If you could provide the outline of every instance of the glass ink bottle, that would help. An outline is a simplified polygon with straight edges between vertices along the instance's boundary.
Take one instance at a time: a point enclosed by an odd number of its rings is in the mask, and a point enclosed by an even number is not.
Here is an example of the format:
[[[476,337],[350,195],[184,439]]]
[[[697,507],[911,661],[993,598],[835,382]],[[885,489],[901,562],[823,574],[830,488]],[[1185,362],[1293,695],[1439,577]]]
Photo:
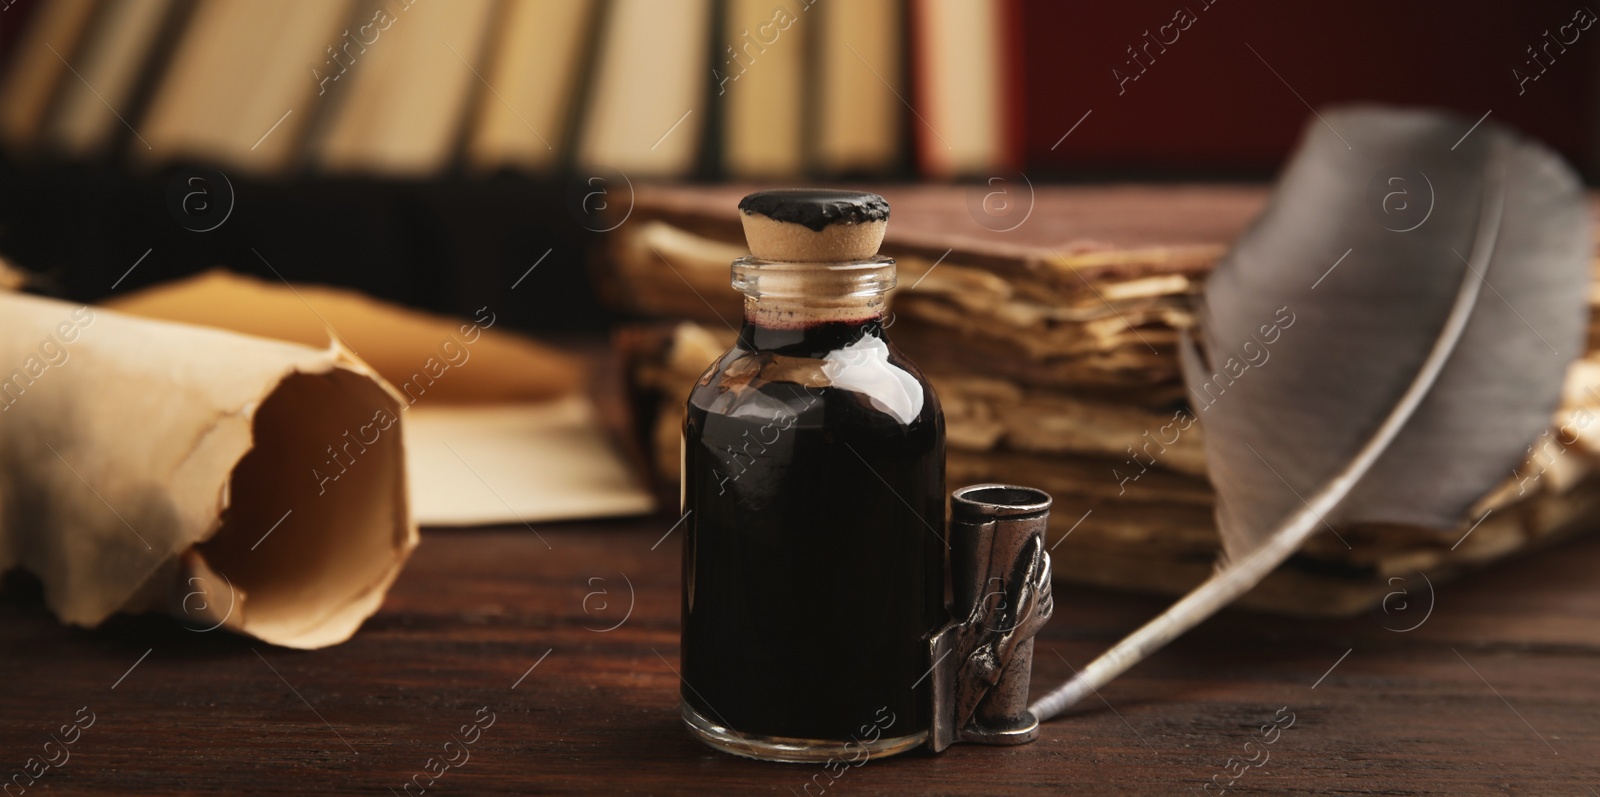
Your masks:
[[[885,296],[895,281],[895,261],[877,254],[889,216],[888,203],[873,193],[818,190],[780,190],[750,194],[739,205],[752,255],[733,262],[732,283],[747,298],[739,341],[700,377],[688,400],[683,436],[682,501],[686,519],[683,565],[681,713],[692,734],[717,749],[747,757],[789,761],[857,761],[907,750],[930,739],[929,638],[950,619],[945,605],[944,422],[938,401],[922,374],[886,339]]]

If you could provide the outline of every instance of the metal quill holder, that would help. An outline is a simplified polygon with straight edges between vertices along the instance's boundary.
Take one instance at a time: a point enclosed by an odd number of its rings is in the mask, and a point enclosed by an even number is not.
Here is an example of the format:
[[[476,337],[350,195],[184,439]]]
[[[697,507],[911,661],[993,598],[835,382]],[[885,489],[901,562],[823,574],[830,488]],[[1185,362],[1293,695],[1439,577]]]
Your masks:
[[[1014,485],[979,484],[952,492],[950,533],[953,621],[930,637],[933,711],[928,746],[937,753],[956,741],[1002,745],[1024,744],[1037,738],[1039,722],[1027,707],[1035,634],[1046,624],[1053,611],[1050,558],[1043,541],[1052,498],[1041,490]]]

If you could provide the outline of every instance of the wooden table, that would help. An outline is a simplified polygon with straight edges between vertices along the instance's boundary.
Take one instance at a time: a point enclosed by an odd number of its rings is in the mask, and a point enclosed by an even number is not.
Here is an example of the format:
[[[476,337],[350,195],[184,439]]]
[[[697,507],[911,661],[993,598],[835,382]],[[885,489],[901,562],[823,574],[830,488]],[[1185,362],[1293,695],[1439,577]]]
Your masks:
[[[1409,590],[1409,606],[1340,622],[1294,621],[1235,612],[1215,618],[1114,683],[1078,712],[1046,725],[1038,743],[1013,749],[958,746],[937,757],[914,754],[849,768],[832,784],[821,766],[758,763],[716,753],[691,740],[678,721],[679,540],[675,515],[628,522],[538,526],[539,537],[524,528],[428,532],[382,610],[347,644],[316,652],[286,651],[219,632],[193,633],[162,617],[117,618],[95,632],[60,626],[43,608],[36,583],[13,577],[0,600],[0,770],[9,778],[35,757],[62,755],[50,737],[63,725],[95,718],[28,794],[321,793],[396,794],[433,759],[456,758],[428,794],[822,794],[937,794],[1202,793],[1208,779],[1227,784],[1229,757],[1261,761],[1238,776],[1232,791],[1355,794],[1600,794],[1600,538],[1579,540],[1430,591],[1418,578],[1395,587]],[[1035,683],[1052,685],[1164,605],[1160,599],[1059,587],[1056,618],[1041,637]]]

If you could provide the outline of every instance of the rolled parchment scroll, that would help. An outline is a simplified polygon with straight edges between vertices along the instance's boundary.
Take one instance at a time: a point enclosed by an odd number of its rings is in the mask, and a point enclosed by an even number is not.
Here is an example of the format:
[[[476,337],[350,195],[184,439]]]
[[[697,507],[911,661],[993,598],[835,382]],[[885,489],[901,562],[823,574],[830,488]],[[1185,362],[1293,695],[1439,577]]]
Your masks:
[[[340,343],[319,348],[0,292],[0,573],[20,567],[40,578],[48,606],[66,623],[93,627],[115,612],[167,611],[198,632],[223,627],[289,648],[318,648],[345,641],[376,608],[419,538],[408,511],[399,395]]]

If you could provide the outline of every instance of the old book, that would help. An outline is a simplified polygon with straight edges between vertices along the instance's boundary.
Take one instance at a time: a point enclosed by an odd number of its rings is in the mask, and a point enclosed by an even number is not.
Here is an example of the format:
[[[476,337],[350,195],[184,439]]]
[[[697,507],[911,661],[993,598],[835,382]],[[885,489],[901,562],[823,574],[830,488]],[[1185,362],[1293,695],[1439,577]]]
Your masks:
[[[148,148],[135,141],[130,150],[138,161],[157,163],[180,159],[196,159],[267,175],[289,169],[298,159],[304,131],[319,111],[334,83],[317,78],[338,70],[337,59],[351,60],[364,46],[350,41],[353,36],[373,42],[381,33],[371,19],[354,19],[355,0],[291,0],[269,4],[243,0],[218,0],[197,5],[140,126]]]
[[[321,168],[402,176],[421,176],[441,171],[451,164],[462,136],[469,104],[482,86],[480,76],[497,6],[492,0],[463,0],[449,4],[418,2],[394,5],[379,39],[362,51],[354,48],[344,52],[353,59],[341,80],[352,81],[332,113],[330,124],[313,145],[313,159]]]
[[[490,93],[480,104],[467,149],[470,166],[485,171],[508,167],[542,173],[556,167],[568,150],[567,129],[577,104],[579,84],[585,64],[584,46],[589,42],[599,4],[572,2],[568,0],[529,0],[507,4],[494,32],[493,54],[482,73]]]
[[[65,82],[48,124],[47,147],[60,153],[79,158],[88,158],[104,154],[124,127],[124,118],[135,113],[130,103],[139,79],[152,57],[152,49],[164,26],[178,9],[175,0],[106,0],[95,18],[74,66],[80,79]]]
[[[1153,382],[1178,383],[1173,343],[1188,319],[1186,297],[1196,289],[1196,281],[1263,205],[1265,192],[1254,187],[1010,187],[1022,217],[999,224],[984,208],[986,187],[894,186],[880,189],[894,209],[882,251],[898,260],[900,284],[892,297],[898,341],[927,370],[1002,369],[997,375],[1040,386],[1069,386],[1165,404],[1182,390],[1157,397],[1148,391]],[[728,263],[745,252],[736,207],[748,187],[640,187],[628,222],[613,233],[596,282],[614,305],[644,315],[725,323],[738,318],[742,300],[729,286]]]
[[[823,3],[812,7],[808,13],[816,15],[816,72],[818,84],[812,141],[814,168],[824,174],[881,175],[895,170],[901,155],[906,109],[901,99],[909,94],[904,75],[904,7],[896,0],[858,0],[850,3]]]
[[[615,0],[606,13],[594,81],[589,88],[588,105],[578,143],[579,170],[619,170],[631,178],[685,176],[694,169],[706,112],[707,87],[712,85],[706,56],[710,31],[710,0]]]
[[[896,340],[927,372],[981,373],[1035,387],[1065,389],[1159,408],[1183,397],[1174,348],[1180,332],[1190,324],[1188,300],[1214,262],[1264,205],[1265,189],[1239,186],[1170,186],[1025,187],[1005,186],[1022,217],[1000,223],[984,209],[986,187],[888,186],[876,189],[889,200],[893,211],[882,251],[899,262],[899,286],[891,296]],[[729,261],[745,254],[736,202],[752,187],[639,187],[629,220],[611,235],[606,258],[596,262],[596,288],[615,307],[645,316],[703,321],[723,326],[738,322],[742,299],[729,285]],[[1600,307],[1600,286],[1590,300]]]
[[[730,0],[718,44],[725,46],[717,57],[713,75],[723,107],[724,170],[737,178],[791,177],[802,172],[806,132],[804,112],[807,43],[818,23],[815,10],[804,3],[796,4],[796,10],[764,0]]]
[[[912,0],[910,9],[915,112],[913,119],[917,155],[922,174],[929,177],[989,176],[1018,162],[1020,149],[1021,103],[1019,55],[1019,10],[1013,1],[974,3],[963,0]]]

